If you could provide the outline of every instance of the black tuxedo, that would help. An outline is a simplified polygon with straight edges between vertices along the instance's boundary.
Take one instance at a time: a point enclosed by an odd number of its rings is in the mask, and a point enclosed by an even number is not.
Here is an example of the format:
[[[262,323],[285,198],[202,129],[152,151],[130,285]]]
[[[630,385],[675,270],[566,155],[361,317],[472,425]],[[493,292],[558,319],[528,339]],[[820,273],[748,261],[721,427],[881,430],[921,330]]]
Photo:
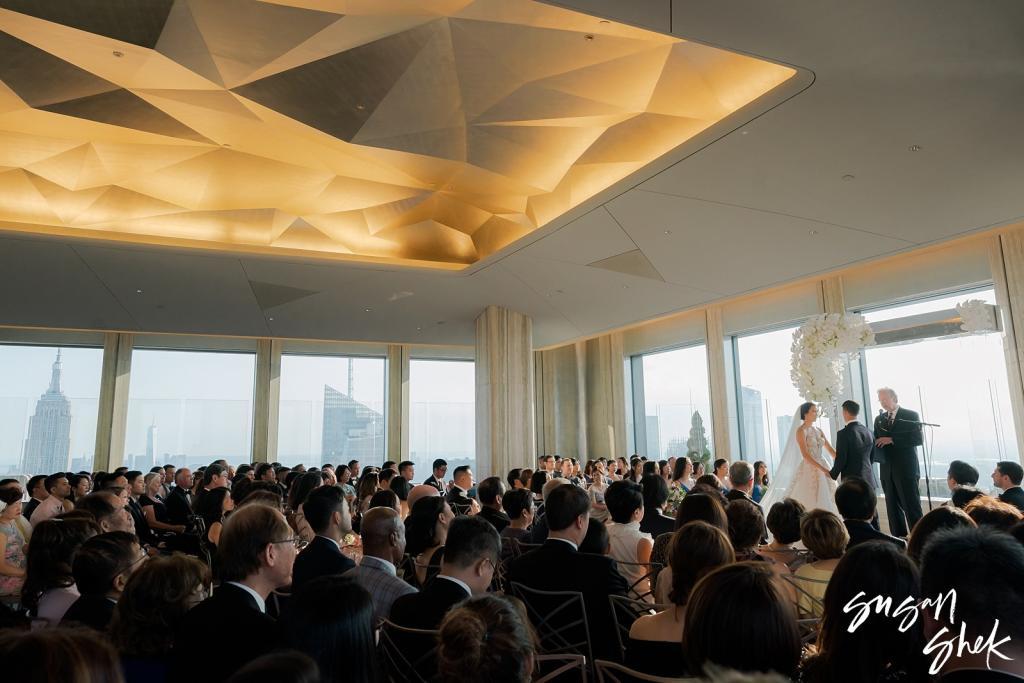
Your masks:
[[[240,587],[226,583],[218,587],[212,596],[195,607],[185,615],[174,645],[174,661],[169,681],[185,683],[218,683],[227,679],[238,669],[259,656],[269,653],[282,646],[283,635],[274,619],[260,611],[254,597]],[[195,666],[195,656],[207,652],[200,666]]]
[[[861,543],[880,540],[892,543],[901,549],[906,550],[907,546],[907,542],[903,539],[888,535],[874,528],[870,522],[855,520],[843,520],[849,535],[849,541],[847,546],[847,550]]]
[[[106,632],[113,616],[116,603],[104,596],[81,596],[73,603],[61,619],[60,625],[65,626],[71,623],[80,624],[102,632]]]
[[[478,516],[492,524],[499,533],[509,524],[511,520],[505,512],[488,507],[483,506]]]
[[[139,503],[131,497],[128,502],[128,510],[133,519],[135,527],[135,532],[140,541],[143,545],[157,545],[160,541],[152,531]]]
[[[420,592],[401,596],[395,600],[392,606],[389,620],[402,627],[429,630],[438,630],[445,616],[454,606],[470,597],[465,588],[452,581],[438,576],[431,579]]]
[[[23,505],[22,512],[21,514],[28,520],[30,520],[32,514],[41,502],[41,501],[33,497],[27,503]]]
[[[524,554],[510,563],[506,575],[508,583],[518,583],[537,590],[550,591],[572,591],[582,593],[586,609],[594,656],[619,660],[619,649],[609,599],[609,595],[625,595],[629,585],[619,572],[616,563],[608,556],[580,553],[565,541],[549,538],[541,547]]]
[[[472,500],[469,496],[467,491],[455,485],[454,484],[447,496],[447,500],[449,504],[456,516],[470,514],[472,506]]]
[[[355,567],[354,561],[343,554],[336,543],[331,539],[316,535],[309,544],[297,557],[294,564],[292,585],[293,591],[297,590],[306,582],[322,576],[341,574]]]
[[[872,467],[872,455],[874,451],[874,436],[868,428],[858,421],[853,421],[837,432],[836,439],[836,457],[835,462],[830,472],[832,478],[845,480],[852,477],[859,478],[869,483],[873,488],[877,488],[877,483],[875,479]]]
[[[432,486],[435,488],[443,495],[445,494],[444,486],[443,482],[438,479],[432,474],[423,482],[426,485]]]
[[[887,412],[880,415],[874,421],[874,433],[876,438],[889,437],[893,440],[892,444],[875,449],[875,457],[881,464],[880,470],[883,490],[885,494],[890,532],[895,536],[906,537],[909,531],[923,515],[920,500],[919,485],[920,473],[916,448],[922,444],[921,426],[911,423],[919,420],[919,414],[899,406],[894,420],[890,422]]]
[[[167,498],[165,503],[167,508],[168,521],[172,524],[181,525],[188,525],[189,520],[193,513],[192,508],[192,497],[189,490],[177,486],[172,489]]]
[[[1023,512],[1024,512],[1024,489],[1019,485],[1006,489],[999,497],[1000,501],[1013,505]]]

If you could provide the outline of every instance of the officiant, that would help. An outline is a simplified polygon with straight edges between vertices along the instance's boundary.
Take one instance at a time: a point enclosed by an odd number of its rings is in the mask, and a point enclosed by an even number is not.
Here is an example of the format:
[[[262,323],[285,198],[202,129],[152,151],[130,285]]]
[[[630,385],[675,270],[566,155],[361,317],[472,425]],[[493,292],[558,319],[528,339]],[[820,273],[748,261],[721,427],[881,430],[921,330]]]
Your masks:
[[[878,390],[877,394],[882,410],[875,420],[874,429],[876,453],[875,458],[880,464],[881,483],[885,497],[890,533],[894,536],[905,538],[916,523],[923,516],[919,488],[920,471],[916,448],[923,444],[919,415],[915,412],[899,406],[896,391],[886,387]]]

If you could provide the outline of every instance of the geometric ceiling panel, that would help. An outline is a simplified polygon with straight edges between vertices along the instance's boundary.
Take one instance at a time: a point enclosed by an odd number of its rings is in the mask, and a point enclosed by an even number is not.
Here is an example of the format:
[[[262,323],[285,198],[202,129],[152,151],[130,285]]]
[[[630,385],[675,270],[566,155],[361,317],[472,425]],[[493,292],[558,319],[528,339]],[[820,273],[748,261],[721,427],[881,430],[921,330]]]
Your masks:
[[[4,229],[223,250],[362,260],[457,269],[476,262],[542,227],[790,79],[794,69],[529,0],[82,0],[78,2],[0,1],[0,227]],[[658,273],[630,257],[598,267]]]

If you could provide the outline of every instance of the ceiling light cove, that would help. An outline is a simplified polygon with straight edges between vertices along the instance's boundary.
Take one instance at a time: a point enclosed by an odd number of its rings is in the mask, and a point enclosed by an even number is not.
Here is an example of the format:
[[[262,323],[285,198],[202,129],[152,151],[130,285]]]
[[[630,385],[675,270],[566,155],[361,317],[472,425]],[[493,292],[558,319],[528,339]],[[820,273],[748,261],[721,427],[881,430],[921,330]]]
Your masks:
[[[351,259],[461,270],[519,240],[657,159],[794,76],[791,68],[528,0],[382,0],[367,3],[323,0],[159,0],[145,13],[127,3],[0,0],[0,222],[0,229],[231,251]]]

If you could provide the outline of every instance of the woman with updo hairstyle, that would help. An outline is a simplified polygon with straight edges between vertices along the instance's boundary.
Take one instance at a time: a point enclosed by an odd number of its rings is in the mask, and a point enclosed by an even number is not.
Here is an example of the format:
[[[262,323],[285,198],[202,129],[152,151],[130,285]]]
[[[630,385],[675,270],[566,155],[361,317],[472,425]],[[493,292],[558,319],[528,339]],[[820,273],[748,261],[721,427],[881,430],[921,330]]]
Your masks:
[[[529,683],[534,666],[535,640],[522,609],[509,599],[492,593],[468,599],[448,612],[440,627],[440,645],[438,651],[438,667],[441,679],[446,683],[477,683],[482,680],[491,683]]]

